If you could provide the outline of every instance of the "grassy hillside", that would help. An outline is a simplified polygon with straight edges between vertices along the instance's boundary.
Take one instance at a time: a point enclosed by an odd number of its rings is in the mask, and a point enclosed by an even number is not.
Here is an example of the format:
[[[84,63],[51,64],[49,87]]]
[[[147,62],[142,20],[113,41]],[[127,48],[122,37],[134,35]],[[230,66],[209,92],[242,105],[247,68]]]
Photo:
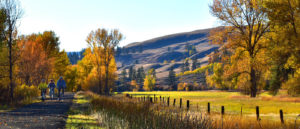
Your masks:
[[[198,65],[199,67],[207,64],[208,60],[207,55],[216,50],[219,46],[209,44],[207,37],[208,34],[211,29],[206,29],[202,30],[198,30],[190,32],[187,32],[169,35],[147,40],[143,42],[139,42],[130,44],[124,47],[126,49],[130,52],[128,53],[123,53],[116,57],[116,59],[118,66],[118,73],[124,69],[128,69],[130,66],[134,66],[136,68],[143,66],[146,70],[152,68],[156,69],[157,76],[158,80],[157,81],[159,85],[166,86],[166,82],[165,80],[168,75],[168,70],[173,66],[176,73],[180,73],[180,67],[184,59],[189,58],[198,60]],[[195,46],[196,52],[192,54],[186,53],[186,46]],[[142,48],[142,51],[137,51]]]

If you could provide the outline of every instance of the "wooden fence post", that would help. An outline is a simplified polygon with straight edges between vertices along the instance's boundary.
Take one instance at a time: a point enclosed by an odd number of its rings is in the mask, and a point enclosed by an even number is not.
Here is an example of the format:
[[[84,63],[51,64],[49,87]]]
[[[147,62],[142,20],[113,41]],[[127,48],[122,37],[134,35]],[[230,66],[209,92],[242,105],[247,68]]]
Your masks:
[[[190,105],[190,101],[188,99],[187,101],[187,110],[189,110]]]
[[[224,106],[221,106],[221,111],[222,117],[225,113],[225,110]]]
[[[260,120],[259,117],[259,106],[256,106],[256,112],[257,120],[259,121]]]
[[[170,98],[169,96],[167,100],[167,104],[169,107],[169,102]]]
[[[182,98],[180,98],[180,109],[182,106]]]
[[[207,110],[208,114],[210,114],[210,103],[208,101]]]
[[[164,96],[163,98],[163,105],[164,103]]]
[[[174,108],[175,107],[176,99],[174,99],[173,104]]]
[[[146,97],[144,95],[144,103],[146,101]]]
[[[283,113],[282,109],[280,109],[280,119],[282,124],[284,124]]]
[[[242,115],[242,105],[241,107],[241,117]]]
[[[161,95],[160,97],[160,103],[161,101]]]
[[[150,97],[150,103],[153,103],[152,97]]]

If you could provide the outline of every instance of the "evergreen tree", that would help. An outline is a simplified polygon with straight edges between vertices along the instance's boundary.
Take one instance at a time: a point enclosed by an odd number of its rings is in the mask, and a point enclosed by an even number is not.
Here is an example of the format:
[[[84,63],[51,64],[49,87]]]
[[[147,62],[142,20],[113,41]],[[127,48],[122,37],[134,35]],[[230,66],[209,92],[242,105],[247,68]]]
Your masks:
[[[154,71],[152,73],[154,78],[156,78],[156,70],[155,69],[151,69]]]
[[[177,90],[176,79],[176,74],[175,74],[173,66],[170,68],[168,79],[169,86],[171,86],[173,90]]]
[[[132,65],[129,69],[129,74],[128,72],[129,76],[129,79],[132,80],[133,80],[133,67]]]
[[[192,71],[196,69],[197,69],[197,59],[196,58],[192,60]]]
[[[117,57],[121,55],[122,51],[121,47],[117,47],[116,50],[116,55]]]
[[[126,69],[123,69],[123,70],[121,74],[120,80],[121,86],[126,87],[127,86],[126,82],[127,78],[127,74]]]
[[[137,77],[136,81],[140,86],[143,81],[142,73],[141,68],[138,68],[137,73]]]
[[[185,69],[184,67],[185,71],[190,71],[190,66],[188,57],[185,61],[184,65]]]
[[[132,71],[132,79],[130,80],[136,80],[137,78],[137,74],[136,69],[133,68]]]
[[[185,71],[185,63],[183,62],[181,66],[181,72],[184,73]]]

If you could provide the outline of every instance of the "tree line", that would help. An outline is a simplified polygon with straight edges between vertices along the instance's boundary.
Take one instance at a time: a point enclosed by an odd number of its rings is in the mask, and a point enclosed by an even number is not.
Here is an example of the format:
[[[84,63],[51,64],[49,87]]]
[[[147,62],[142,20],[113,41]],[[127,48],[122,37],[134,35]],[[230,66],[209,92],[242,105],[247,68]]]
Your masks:
[[[217,18],[223,26],[211,31],[209,38],[212,44],[221,44],[223,46],[217,54],[222,58],[218,59],[220,64],[216,66],[213,75],[210,76],[211,84],[222,89],[239,89],[253,97],[255,97],[261,89],[268,90],[274,95],[277,94],[279,89],[282,88],[287,89],[290,95],[300,95],[300,50],[300,37],[299,33],[300,25],[300,2],[296,0],[214,0],[210,8],[211,14]]]
[[[18,35],[18,30],[17,25],[23,14],[22,8],[17,0],[1,0],[0,15],[0,38],[0,81],[0,91],[1,95],[0,99],[2,103],[16,102],[13,98],[23,98],[27,96],[19,96],[27,93],[32,96],[38,94],[37,86],[41,81],[43,79],[49,80],[50,79],[55,79],[60,76],[64,76],[69,67],[70,62],[65,51],[60,50],[59,46],[60,42],[54,31],[45,31],[42,33],[35,33],[28,35]],[[33,92],[27,91],[32,90]]]

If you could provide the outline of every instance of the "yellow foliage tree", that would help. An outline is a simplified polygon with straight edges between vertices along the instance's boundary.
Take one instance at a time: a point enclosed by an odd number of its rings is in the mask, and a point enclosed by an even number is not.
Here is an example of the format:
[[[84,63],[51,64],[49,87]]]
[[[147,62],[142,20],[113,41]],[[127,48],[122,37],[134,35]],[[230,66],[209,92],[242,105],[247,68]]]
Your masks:
[[[143,89],[146,91],[152,91],[155,86],[156,80],[155,76],[154,75],[154,69],[150,69],[148,72],[148,73],[145,78],[144,81],[144,85]]]

